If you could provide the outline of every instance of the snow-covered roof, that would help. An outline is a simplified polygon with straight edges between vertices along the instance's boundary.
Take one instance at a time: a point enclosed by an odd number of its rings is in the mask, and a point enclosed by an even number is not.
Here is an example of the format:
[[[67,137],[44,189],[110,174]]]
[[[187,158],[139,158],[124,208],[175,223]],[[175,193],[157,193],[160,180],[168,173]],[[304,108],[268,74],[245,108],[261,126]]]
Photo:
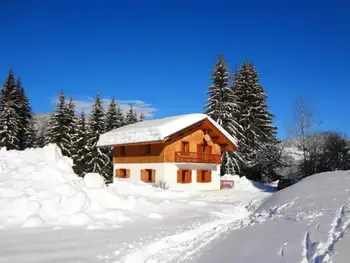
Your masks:
[[[161,119],[145,120],[145,121],[121,127],[108,132],[101,135],[97,144],[97,146],[110,146],[115,145],[148,142],[162,141],[169,136],[194,124],[203,120],[208,119],[216,128],[220,130],[230,142],[237,146],[236,140],[225,130],[216,122],[208,116],[200,113],[190,114],[169,117]]]

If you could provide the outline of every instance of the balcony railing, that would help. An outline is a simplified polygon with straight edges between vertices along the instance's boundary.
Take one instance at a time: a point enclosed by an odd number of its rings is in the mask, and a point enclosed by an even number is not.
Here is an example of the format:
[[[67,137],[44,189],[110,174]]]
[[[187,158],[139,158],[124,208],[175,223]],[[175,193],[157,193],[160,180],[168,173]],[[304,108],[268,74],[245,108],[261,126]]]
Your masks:
[[[175,162],[194,163],[204,163],[221,164],[221,155],[216,154],[212,154],[195,152],[175,152]]]

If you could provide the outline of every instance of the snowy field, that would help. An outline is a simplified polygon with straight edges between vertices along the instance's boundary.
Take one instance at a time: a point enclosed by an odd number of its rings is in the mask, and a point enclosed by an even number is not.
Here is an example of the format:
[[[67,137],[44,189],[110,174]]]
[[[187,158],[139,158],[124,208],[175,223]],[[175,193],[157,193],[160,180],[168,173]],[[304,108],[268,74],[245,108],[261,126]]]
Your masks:
[[[206,247],[191,260],[195,262],[213,262],[219,257],[221,262],[246,262],[284,262],[319,263],[323,262],[346,263],[350,262],[350,236],[348,230],[350,226],[350,171],[340,171],[314,175],[303,180],[297,184],[276,193],[270,197],[253,213],[239,223],[234,222],[226,233]]]
[[[349,200],[350,196],[350,172],[335,172],[316,175],[303,180],[297,184],[274,194],[274,188],[251,182],[246,179],[235,177],[235,188],[229,190],[187,193],[159,189],[143,183],[135,184],[120,180],[106,188],[98,174],[89,174],[83,179],[77,177],[73,172],[70,159],[62,156],[58,148],[51,144],[43,149],[16,151],[0,151],[0,262],[126,262],[130,263],[147,262],[285,262],[319,263],[324,262],[348,262],[350,237],[347,231],[350,224]]]
[[[250,181],[243,179],[237,181],[236,189],[199,193],[189,193],[164,190],[142,183],[134,184],[121,180],[105,188],[101,178],[95,174],[89,174],[83,179],[77,177],[73,172],[70,159],[62,156],[59,149],[52,144],[42,149],[32,149],[21,152],[0,150],[0,232],[0,262],[171,262],[185,261],[198,253],[201,248],[227,231],[227,226],[248,217],[263,198],[271,195],[269,188],[256,188]]]

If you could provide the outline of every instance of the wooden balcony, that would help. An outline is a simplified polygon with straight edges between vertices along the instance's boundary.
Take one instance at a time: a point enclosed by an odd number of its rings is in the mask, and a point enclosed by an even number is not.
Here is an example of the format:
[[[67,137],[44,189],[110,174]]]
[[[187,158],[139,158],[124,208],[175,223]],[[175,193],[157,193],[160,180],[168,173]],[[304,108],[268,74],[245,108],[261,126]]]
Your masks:
[[[221,164],[221,155],[216,154],[212,154],[195,152],[175,152],[175,162],[190,163],[206,163],[217,164]]]

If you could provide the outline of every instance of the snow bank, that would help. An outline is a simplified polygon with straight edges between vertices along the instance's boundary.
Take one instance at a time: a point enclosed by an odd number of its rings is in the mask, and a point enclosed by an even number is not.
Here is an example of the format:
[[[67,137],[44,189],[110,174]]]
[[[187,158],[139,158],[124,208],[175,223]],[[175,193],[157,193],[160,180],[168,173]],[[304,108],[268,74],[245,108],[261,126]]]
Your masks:
[[[133,182],[123,179],[115,179],[114,183],[109,185],[109,189],[113,192],[119,195],[124,195],[141,196],[145,197],[166,198],[180,198],[187,197],[190,195],[188,192],[184,192],[167,190],[166,191],[160,188],[157,188],[149,184],[145,183],[141,181],[137,182]]]
[[[268,197],[250,217],[242,221],[239,228],[234,230],[217,242],[213,244],[193,261],[198,262],[213,262],[219,258],[221,262],[269,262],[273,263],[282,262],[290,263],[299,262],[306,262],[310,263],[321,262],[327,263],[334,262],[349,262],[349,256],[350,236],[348,231],[350,227],[350,171],[339,171],[313,175],[291,186]],[[240,249],[232,251],[235,247]]]
[[[220,178],[221,180],[234,181],[234,189],[237,190],[252,192],[262,192],[260,191],[267,192],[271,192],[275,191],[275,187],[270,186],[268,185],[264,185],[263,183],[252,181],[248,179],[245,177],[240,177],[237,175],[230,175],[226,174]]]
[[[98,174],[92,173],[86,175],[84,179],[77,177],[72,168],[72,160],[62,155],[60,149],[55,145],[51,144],[41,149],[28,149],[24,151],[12,151],[0,150],[0,228],[15,226],[30,227],[44,226],[79,225],[94,228],[98,226],[118,226],[118,223],[128,220],[127,213],[133,210],[139,204],[146,205],[147,201],[138,202],[136,198],[127,195],[139,192],[149,195],[166,195],[165,191],[151,187],[133,185],[129,183],[114,184],[111,188],[105,186],[103,178]],[[120,195],[124,191],[127,196]]]

